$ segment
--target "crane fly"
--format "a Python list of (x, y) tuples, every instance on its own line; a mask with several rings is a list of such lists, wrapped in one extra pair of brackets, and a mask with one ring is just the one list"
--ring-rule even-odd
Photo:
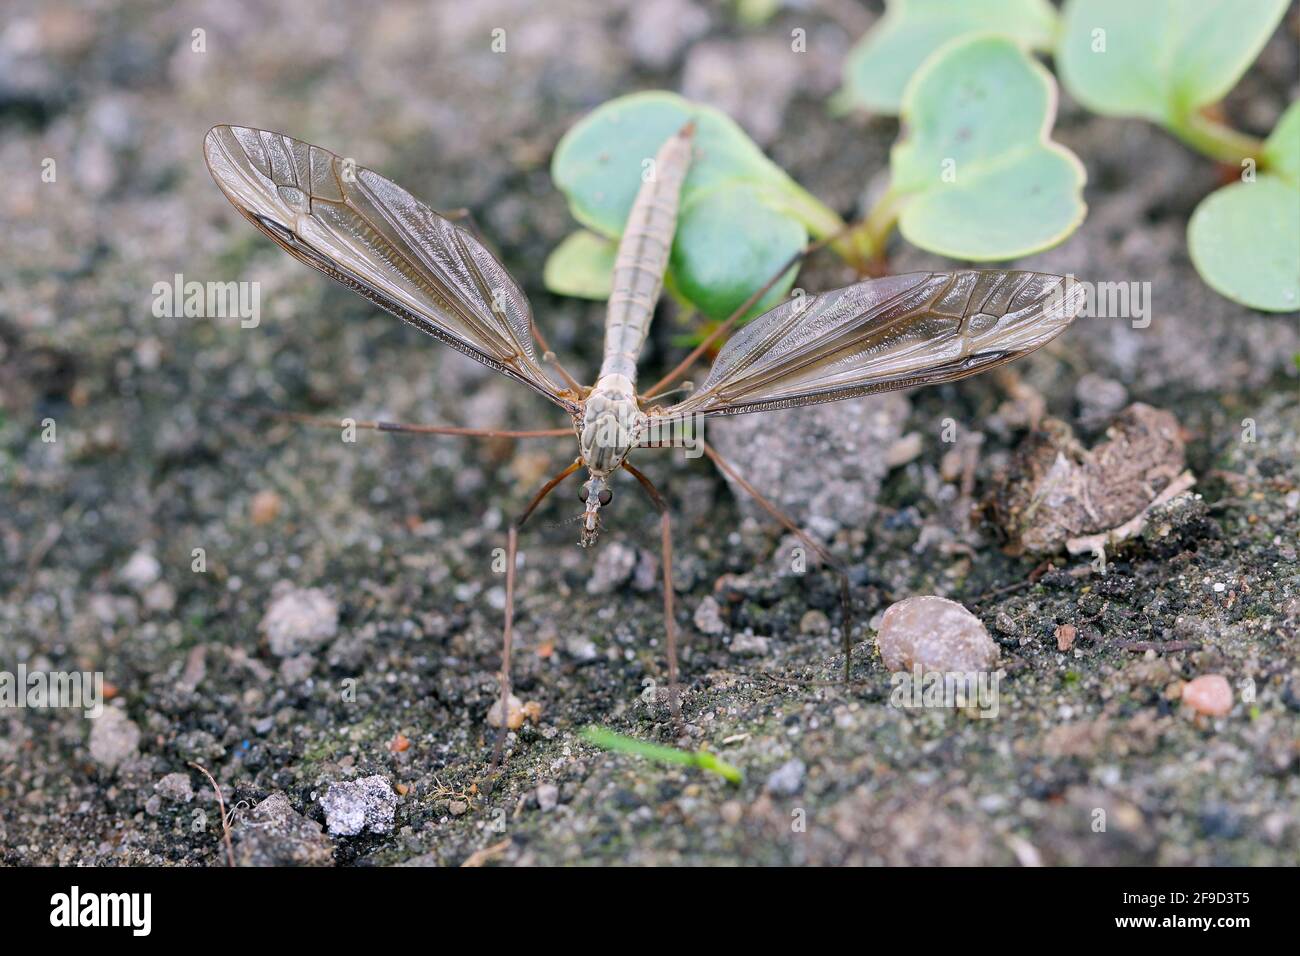
[[(669, 507), (657, 489), (628, 459), (637, 448), (682, 444), (694, 423), (711, 416), (751, 413), (847, 399), (894, 389), (958, 380), (1017, 359), (1043, 346), (1066, 328), (1083, 306), (1083, 289), (1068, 278), (1023, 271), (968, 271), (913, 273), (872, 279), (823, 293), (794, 297), (755, 318), (724, 343), (702, 385), (681, 401), (666, 406), (653, 400), (680, 379), (708, 344), (729, 330), (807, 250), (793, 258), (673, 371), (644, 394), (637, 391), (637, 364), (662, 287), (676, 227), (679, 198), (692, 161), (694, 123), (689, 123), (662, 144), (632, 205), (618, 246), (605, 326), (603, 360), (594, 385), (580, 385), (549, 352), (519, 285), (477, 238), (381, 175), (317, 146), (275, 132), (217, 125), (205, 137), (205, 160), (219, 188), (245, 218), (294, 256), (357, 292), (407, 323), (540, 394), (569, 414), (579, 451), (574, 461), (543, 485), (508, 529), (499, 724), (495, 761), (501, 754), (507, 721), (518, 531), (544, 498), (566, 479), (584, 469), (580, 545), (594, 545), (613, 497), (612, 476), (622, 469), (636, 480), (660, 514), (664, 606), (670, 710), (679, 715)], [(763, 496), (706, 442), (699, 442), (712, 461), (839, 573), (846, 610), (842, 631), (847, 681), (851, 656), (847, 577), (827, 551)], [(359, 422), (358, 427), (417, 433), (521, 438), (570, 434), (570, 430), (513, 431)], [(542, 363), (553, 364), (562, 382), (553, 381)]]

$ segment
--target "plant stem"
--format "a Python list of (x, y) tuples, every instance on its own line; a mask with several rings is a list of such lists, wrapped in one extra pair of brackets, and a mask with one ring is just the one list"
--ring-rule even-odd
[(823, 240), (838, 236), (828, 245), (840, 258), (860, 272), (866, 271), (876, 254), (875, 246), (864, 236), (858, 234), (862, 226), (846, 232), (846, 224), (835, 212), (811, 195), (797, 187), (788, 194), (782, 194), (781, 200), (787, 211), (801, 221), (814, 239)]
[(880, 273), (889, 236), (897, 224), (905, 197), (891, 187), (874, 205), (862, 222), (854, 228), (838, 243), (831, 246), (834, 250), (862, 272)]
[(1199, 111), (1193, 111), (1171, 120), (1167, 125), (1167, 129), (1191, 147), (1217, 161), (1237, 166), (1245, 157), (1258, 160), (1263, 150), (1263, 141), (1240, 132), (1209, 118)]

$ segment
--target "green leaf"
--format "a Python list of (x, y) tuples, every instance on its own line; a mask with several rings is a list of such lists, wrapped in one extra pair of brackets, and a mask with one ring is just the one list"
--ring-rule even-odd
[[(727, 317), (807, 243), (808, 234), (802, 223), (779, 210), (760, 189), (743, 182), (696, 194), (688, 205), (682, 208), (671, 264), (677, 290), (706, 316), (719, 319)], [(761, 313), (781, 301), (793, 283), (798, 267), (791, 267), (751, 311), (749, 317)]]
[(735, 7), (738, 22), (744, 27), (758, 27), (766, 23), (778, 12), (781, 5), (781, 0), (736, 0)]
[(1033, 49), (1046, 50), (1055, 42), (1057, 14), (1047, 0), (887, 0), (887, 11), (880, 21), (857, 42), (846, 60), (841, 100), (850, 106), (890, 115), (899, 113), (905, 85), (928, 56), (949, 41), (969, 34), (990, 32), (1005, 35)]
[[(718, 316), (720, 309), (734, 308), (770, 278), (771, 272), (757, 277), (751, 265), (771, 261), (773, 271), (780, 265), (775, 250), (789, 249), (792, 235), (826, 237), (843, 228), (843, 221), (769, 160), (734, 121), (719, 111), (661, 90), (629, 95), (604, 104), (573, 127), (558, 144), (550, 169), (556, 185), (566, 194), (573, 217), (593, 232), (614, 241), (620, 237), (640, 184), (645, 161), (653, 157), (665, 140), (693, 118), (696, 124), (694, 158), (682, 189), (678, 228), (667, 283), (707, 315)], [(732, 228), (725, 228), (719, 211), (728, 209), (733, 217)], [(740, 209), (741, 197), (758, 208)]]
[(1086, 177), (1082, 164), (1070, 150), (1048, 139), (1056, 109), (1056, 87), (1049, 73), (1011, 40), (996, 36), (979, 36), (953, 41), (931, 56), (909, 83), (902, 102), (902, 116), (908, 132), (892, 149), (890, 200), (899, 210), (899, 228), (905, 237), (918, 247), (953, 258), (980, 261), (1011, 259), (1037, 252), (1059, 243), (1079, 225), (1087, 211), (1081, 193)]
[(1236, 84), (1279, 23), (1288, 0), (1066, 0), (1057, 60), (1062, 82), (1074, 97), (1094, 112), (1110, 115), (1142, 117), (1174, 128), (1198, 108), (1218, 101)]
[(596, 300), (607, 300), (612, 290), (612, 275), (616, 253), (616, 242), (583, 229), (570, 234), (551, 252), (545, 263), (543, 277), (546, 289), (557, 294)]
[(1274, 312), (1300, 312), (1300, 103), (1292, 103), (1263, 147), (1262, 160), (1267, 171), (1217, 190), (1199, 204), (1188, 224), (1188, 243), (1192, 261), (1205, 282), (1225, 297), (1256, 309)]
[(603, 749), (636, 755), (659, 762), (696, 767), (718, 774), (732, 784), (740, 784), (744, 779), (741, 771), (706, 751), (687, 752), (621, 735), (600, 726), (590, 726), (583, 730), (582, 735), (587, 741)]
[(1291, 104), (1280, 119), (1265, 144), (1260, 158), (1268, 171), (1296, 183), (1300, 183), (1300, 100)]

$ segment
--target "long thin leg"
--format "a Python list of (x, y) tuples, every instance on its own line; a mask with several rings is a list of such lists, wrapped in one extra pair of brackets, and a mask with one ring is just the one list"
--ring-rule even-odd
[[(397, 423), (384, 421), (354, 421), (351, 426), (357, 429), (399, 433), (468, 437), (520, 439), (529, 438), (573, 436), (572, 429), (515, 430), (501, 429), (489, 429)], [(235, 409), (268, 418), (319, 427), (338, 429), (343, 428), (343, 420), (251, 406), (231, 405)]]
[(554, 366), (571, 390), (575, 393), (575, 397), (580, 397), (582, 393), (582, 387), (559, 360), (531, 315), (529, 319), (530, 331), (537, 343), (541, 347), (543, 360), (549, 362)]
[(660, 513), (665, 626), (666, 630), (670, 712), (675, 720), (680, 719), (680, 707), (678, 677), (677, 638), (674, 611), (674, 596), (672, 574), (672, 552), (670, 511), (665, 501), (655, 487), (645, 475), (625, 460), (622, 466), (638, 481)]
[(509, 701), (511, 693), (511, 658), (513, 633), (514, 592), (518, 531), (545, 497), (567, 478), (581, 467), (583, 460), (577, 459), (542, 487), (519, 517), (509, 525), (507, 537), (506, 594), (504, 617), (503, 644), (500, 680), (500, 725), (494, 750), (491, 767), (493, 773), (499, 765), (508, 731)]
[(852, 620), (849, 581), (847, 574), (839, 563), (827, 549), (801, 529), (793, 520), (765, 497), (730, 465), (710, 444), (704, 442), (703, 450), (720, 469), (734, 480), (757, 501), (759, 505), (821, 556), (823, 560), (840, 579), (843, 610), (843, 649), (845, 658), (844, 673), (844, 684), (850, 684), (852, 643)]

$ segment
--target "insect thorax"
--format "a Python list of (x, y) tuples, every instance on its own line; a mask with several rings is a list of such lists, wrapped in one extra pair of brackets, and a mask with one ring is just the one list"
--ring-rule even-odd
[(587, 398), (579, 432), (580, 452), (586, 465), (594, 475), (606, 475), (619, 466), (631, 448), (636, 445), (646, 417), (637, 404), (632, 381), (623, 375), (607, 375), (601, 377)]

